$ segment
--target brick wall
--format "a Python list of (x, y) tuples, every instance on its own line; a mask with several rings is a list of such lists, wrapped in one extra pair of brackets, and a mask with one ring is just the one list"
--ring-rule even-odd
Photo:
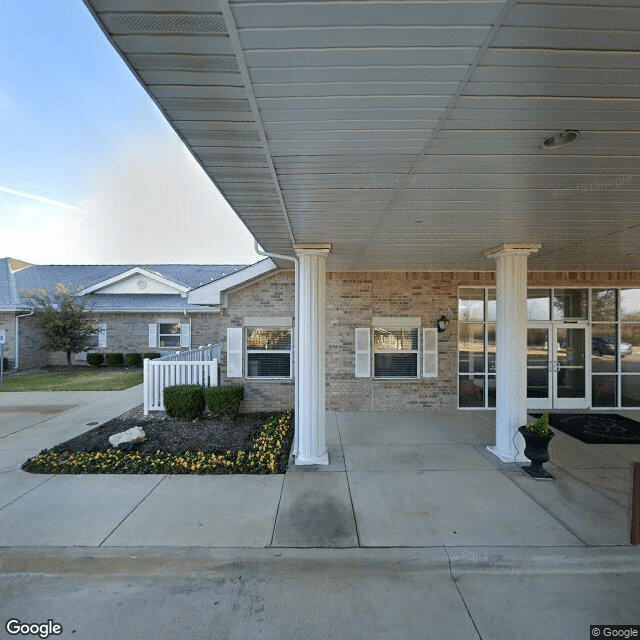
[(37, 327), (32, 315), (19, 319), (19, 365), (20, 369), (24, 369), (43, 366), (49, 363), (50, 354), (42, 347), (42, 335), (41, 330)]
[(274, 275), (258, 281), (229, 295), (228, 307), (225, 311), (223, 334), (224, 347), (221, 353), (221, 383), (243, 384), (245, 388), (245, 399), (241, 406), (241, 411), (277, 411), (294, 409), (294, 381), (288, 380), (226, 379), (226, 327), (243, 327), (245, 317), (294, 317), (295, 295), (294, 271), (280, 271)]
[[(407, 272), (331, 272), (327, 276), (327, 353), (326, 370), (331, 372), (326, 384), (328, 409), (353, 411), (416, 410), (449, 410), (455, 406), (457, 377), (457, 305), (458, 285), (490, 286), (494, 281), (494, 273)], [(357, 327), (371, 327), (373, 316), (400, 317), (420, 317), (422, 327), (435, 327), (438, 319), (443, 314), (450, 318), (449, 330), (438, 335), (438, 377), (396, 381), (354, 377), (355, 331)]]
[(97, 352), (142, 353), (161, 350), (157, 347), (149, 347), (149, 324), (163, 322), (191, 322), (191, 343), (192, 349), (205, 344), (213, 344), (220, 341), (221, 333), (221, 314), (189, 314), (187, 318), (181, 313), (147, 313), (145, 314), (97, 314), (97, 322), (107, 324), (106, 347), (92, 350)]
[[(327, 276), (326, 299), (326, 405), (328, 410), (455, 410), (457, 394), (457, 300), (459, 286), (495, 286), (495, 272), (329, 272)], [(221, 342), (221, 382), (245, 385), (246, 396), (242, 411), (269, 411), (289, 409), (294, 405), (294, 380), (226, 379), (226, 328), (243, 326), (245, 317), (294, 317), (294, 271), (281, 271), (229, 294), (228, 307), (220, 314), (195, 314), (191, 316), (192, 346)], [(442, 313), (450, 319), (449, 330), (440, 334), (438, 347), (439, 373), (437, 378), (396, 381), (355, 378), (355, 328), (370, 327), (374, 316), (395, 316), (420, 317), (422, 327), (433, 327)], [(113, 314), (100, 316), (107, 325), (107, 352), (148, 352), (148, 325), (159, 320), (159, 314)], [(640, 272), (529, 272), (528, 286), (640, 286)], [(46, 362), (64, 362), (64, 354), (46, 355), (39, 346), (37, 332), (31, 318), (21, 319), (21, 358), (23, 367), (38, 366)], [(8, 319), (0, 317), (0, 324)]]
[[(41, 331), (36, 327), (32, 317), (28, 316), (19, 318), (19, 364), (21, 369), (41, 366), (48, 363), (49, 355), (42, 347)], [(15, 369), (16, 348), (15, 333), (16, 315), (22, 315), (26, 312), (22, 311), (18, 314), (11, 312), (0, 313), (0, 330), (5, 330), (6, 340), (4, 347), (4, 356), (9, 362), (9, 370)]]
[[(326, 372), (326, 405), (328, 410), (360, 411), (429, 410), (455, 410), (457, 400), (457, 304), (458, 288), (462, 286), (495, 287), (495, 272), (328, 272), (327, 277), (326, 300)], [(449, 330), (440, 334), (438, 347), (439, 373), (437, 378), (396, 381), (355, 378), (355, 328), (370, 327), (374, 316), (399, 316), (420, 317), (422, 327), (435, 327), (437, 320), (444, 313), (450, 320)], [(241, 327), (245, 316), (293, 316), (294, 286), (293, 272), (282, 271), (255, 284), (246, 287), (230, 295), (224, 326)], [(640, 286), (640, 272), (529, 272), (529, 286)], [(257, 381), (244, 379), (247, 394), (244, 410), (277, 410), (294, 406), (293, 381)], [(226, 337), (222, 358), (222, 377), (226, 381)]]
[(5, 341), (3, 353), (3, 357), (9, 361), (9, 368), (13, 370), (15, 359), (15, 340), (14, 336), (15, 330), (15, 313), (11, 312), (7, 312), (5, 313), (0, 313), (0, 332), (4, 331), (5, 335)]
[[(92, 349), (92, 351), (103, 353), (146, 353), (152, 351), (158, 352), (159, 348), (149, 348), (149, 324), (172, 319), (178, 322), (185, 322), (184, 314), (166, 314), (150, 313), (144, 314), (114, 313), (112, 314), (97, 314), (97, 322), (107, 324), (106, 347)], [(21, 319), (21, 368), (42, 366), (47, 364), (56, 365), (66, 365), (66, 355), (61, 352), (48, 353), (41, 348), (39, 333), (31, 318)], [(202, 345), (219, 343), (224, 335), (222, 314), (202, 313), (204, 314), (190, 314), (188, 318), (191, 323), (191, 344), (193, 349)], [(73, 363), (83, 365), (85, 361), (74, 356)], [(23, 325), (26, 331), (23, 335)]]

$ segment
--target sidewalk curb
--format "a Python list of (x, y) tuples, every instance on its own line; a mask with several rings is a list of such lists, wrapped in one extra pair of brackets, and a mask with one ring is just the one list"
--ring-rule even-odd
[(518, 575), (640, 573), (640, 549), (621, 547), (488, 548), (484, 547), (366, 548), (337, 549), (170, 547), (6, 547), (0, 551), (0, 574), (64, 573), (117, 574), (123, 573), (197, 575), (210, 572), (227, 572), (231, 566), (235, 572), (241, 563), (246, 569), (262, 570), (265, 566), (276, 562), (282, 569), (287, 562), (324, 563), (342, 571), (351, 563), (360, 570), (362, 564), (373, 563), (378, 565), (386, 563), (410, 562), (417, 571), (450, 571), (454, 577), (470, 573)]

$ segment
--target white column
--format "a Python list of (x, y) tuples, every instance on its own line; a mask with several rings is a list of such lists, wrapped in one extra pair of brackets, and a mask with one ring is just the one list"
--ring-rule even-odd
[(328, 457), (325, 439), (325, 262), (331, 248), (331, 245), (294, 245), (299, 262), (296, 285), (298, 298), (297, 339), (297, 378), (295, 382), (297, 418), (296, 423), (297, 430), (294, 450), (296, 465), (328, 464)]
[[(540, 244), (504, 244), (486, 252), (486, 256), (497, 260), (496, 286), (496, 300), (497, 304), (496, 323), (496, 444), (487, 448), (504, 462), (513, 462), (518, 454), (523, 452), (524, 446), (521, 435), (517, 433), (518, 428), (526, 423), (527, 415), (526, 389), (527, 327), (527, 260), (529, 255), (540, 248)], [(525, 460), (521, 455), (518, 459)]]

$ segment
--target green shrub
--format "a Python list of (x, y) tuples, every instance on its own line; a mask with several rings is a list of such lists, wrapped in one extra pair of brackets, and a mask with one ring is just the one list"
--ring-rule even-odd
[(124, 361), (124, 357), (122, 353), (106, 353), (106, 362), (108, 366), (114, 367), (118, 367), (123, 365)]
[(203, 391), (206, 404), (213, 415), (218, 417), (222, 417), (228, 419), (235, 419), (239, 411), (239, 407), (240, 403), (244, 397), (244, 387), (240, 385), (226, 385), (217, 387), (205, 388)]
[(541, 436), (548, 436), (551, 432), (549, 421), (549, 413), (545, 412), (532, 423), (527, 424), (526, 429), (529, 432), (534, 433)]
[(194, 420), (202, 417), (205, 406), (205, 401), (203, 393), (203, 388), (197, 385), (177, 385), (179, 386), (166, 387), (163, 392), (165, 412), (171, 417), (180, 420)]
[(87, 353), (87, 364), (94, 367), (98, 367), (102, 365), (104, 361), (104, 354), (100, 353)]
[(138, 367), (142, 366), (142, 355), (139, 353), (130, 353), (126, 355), (126, 362), (128, 367)]
[(157, 352), (149, 352), (144, 354), (144, 358), (147, 359), (156, 359), (161, 357), (161, 354)]

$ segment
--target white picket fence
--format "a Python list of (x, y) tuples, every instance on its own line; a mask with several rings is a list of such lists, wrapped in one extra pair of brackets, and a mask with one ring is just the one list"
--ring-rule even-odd
[(144, 415), (148, 415), (149, 411), (164, 411), (163, 392), (166, 387), (185, 384), (194, 384), (206, 387), (218, 386), (218, 357), (213, 357), (218, 355), (217, 346), (209, 346), (156, 359), (145, 359), (143, 388), (144, 398)]
[(154, 362), (167, 361), (210, 361), (215, 359), (219, 359), (219, 344), (214, 345), (211, 344), (199, 347), (188, 351), (178, 352), (153, 360)]

